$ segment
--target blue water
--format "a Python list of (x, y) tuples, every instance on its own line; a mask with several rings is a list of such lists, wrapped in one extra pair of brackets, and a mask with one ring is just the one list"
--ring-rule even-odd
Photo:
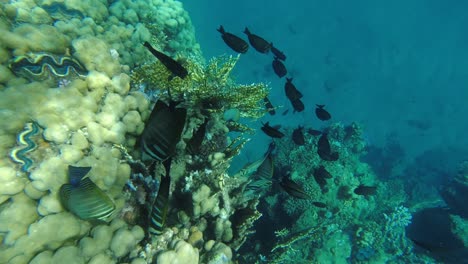
[[(210, 57), (232, 52), (221, 40), (216, 28), (223, 24), (226, 30), (245, 38), (242, 32), (246, 25), (253, 32), (271, 41), (287, 55), (286, 65), (298, 88), (303, 92), (306, 111), (286, 118), (278, 114), (274, 117), (267, 116), (263, 120), (286, 125), (308, 124), (316, 127), (322, 125), (313, 114), (315, 104), (326, 104), (333, 116), (332, 121), (341, 121), (345, 123), (356, 121), (364, 126), (366, 138), (371, 145), (384, 146), (390, 137), (396, 139), (402, 147), (408, 162), (429, 150), (454, 148), (466, 158), (468, 144), (466, 115), (468, 111), (467, 101), (468, 37), (466, 26), (468, 18), (465, 14), (468, 4), (464, 1), (381, 1), (299, 1), (287, 2), (275, 0), (271, 1), (202, 1), (186, 1), (184, 5), (190, 14), (205, 57)], [(266, 82), (271, 84), (273, 104), (292, 108), (284, 95), (284, 80), (276, 77), (271, 69), (271, 56), (265, 56), (252, 49), (240, 61), (235, 73), (240, 82)], [(266, 136), (260, 135), (247, 146), (246, 152), (252, 151), (252, 145), (266, 144)], [(455, 160), (463, 157), (441, 157)], [(326, 82), (329, 88), (324, 88)]]

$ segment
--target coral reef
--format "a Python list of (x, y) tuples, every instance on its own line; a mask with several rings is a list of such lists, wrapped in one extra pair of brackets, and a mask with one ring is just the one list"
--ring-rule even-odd
[[(242, 194), (246, 179), (232, 177), (226, 173), (231, 159), (239, 153), (246, 141), (242, 136), (232, 139), (227, 135), (231, 128), (250, 130), (232, 120), (223, 119), (224, 110), (235, 109), (243, 116), (258, 118), (265, 113), (261, 102), (269, 91), (264, 84), (238, 85), (228, 76), (239, 57), (221, 57), (204, 64), (189, 17), (179, 1), (91, 1), (61, 0), (0, 2), (0, 115), (2, 122), (0, 129), (0, 183), (0, 263), (199, 263), (228, 263), (233, 261), (234, 254), (245, 242), (260, 214), (256, 209), (257, 198), (245, 199)], [(188, 113), (182, 140), (177, 145), (170, 171), (171, 183), (168, 218), (161, 236), (151, 236), (147, 231), (147, 203), (158, 191), (162, 166), (158, 164), (142, 164), (141, 152), (137, 142), (144, 129), (155, 99), (166, 101), (183, 100), (178, 107), (185, 107)], [(115, 212), (107, 219), (81, 219), (64, 208), (59, 200), (59, 191), (64, 186), (71, 189), (67, 175), (69, 165), (92, 168), (86, 177), (115, 204)], [(153, 58), (141, 44), (146, 41), (151, 42), (163, 52), (173, 57), (182, 58), (190, 73), (188, 80), (173, 79), (159, 62), (148, 64)], [(187, 145), (202, 123), (206, 125), (206, 132), (201, 138), (204, 143), (188, 152)], [(129, 70), (136, 65), (140, 66), (133, 73)]]

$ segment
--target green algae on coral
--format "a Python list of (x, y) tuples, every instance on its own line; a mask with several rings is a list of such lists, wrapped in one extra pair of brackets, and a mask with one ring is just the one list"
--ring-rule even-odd
[(238, 109), (242, 117), (259, 118), (265, 114), (265, 110), (263, 104), (263, 98), (268, 95), (269, 90), (266, 84), (260, 83), (256, 83), (248, 85), (240, 85), (235, 83), (229, 75), (240, 57), (222, 56), (211, 59), (208, 65), (204, 65), (191, 59), (186, 59), (182, 64), (188, 69), (189, 75), (185, 79), (176, 78), (172, 78), (171, 74), (160, 61), (144, 65), (134, 71), (132, 77), (133, 81), (137, 84), (145, 84), (151, 89), (165, 91), (170, 88), (173, 95), (177, 98), (189, 98), (190, 102), (197, 106), (214, 111), (219, 111), (223, 109)]

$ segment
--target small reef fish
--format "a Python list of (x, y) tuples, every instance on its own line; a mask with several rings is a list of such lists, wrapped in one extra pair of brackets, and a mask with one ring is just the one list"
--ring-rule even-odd
[(327, 206), (326, 204), (322, 202), (315, 201), (311, 203), (313, 204), (313, 205), (319, 208), (326, 208)]
[(285, 61), (286, 59), (286, 57), (284, 53), (276, 48), (273, 44), (274, 43), (270, 43), (272, 53), (273, 53), (275, 57), (276, 57), (280, 60)]
[(280, 186), (291, 196), (300, 199), (310, 199), (310, 197), (301, 186), (292, 180), (290, 179), (289, 175), (284, 177), (283, 177), (280, 183)]
[(272, 63), (272, 66), (274, 71), (276, 75), (280, 78), (284, 77), (287, 73), (287, 70), (285, 66), (278, 58), (279, 57), (275, 57)]
[(311, 135), (316, 136), (318, 136), (322, 134), (322, 133), (321, 131), (310, 128), (306, 131)]
[(150, 205), (150, 209), (147, 229), (150, 235), (161, 235), (167, 218), (168, 211), (169, 205), (170, 183), (171, 182), (170, 175), (170, 169), (172, 158), (170, 158), (163, 162), (166, 172), (166, 176), (161, 176), (161, 180), (157, 196), (153, 200)]
[(243, 167), (236, 175), (236, 177), (242, 177), (249, 176), (255, 172), (256, 173), (260, 167), (270, 155), (275, 148), (277, 146), (272, 142), (271, 142), (265, 154), (258, 160), (248, 164)]
[(154, 159), (152, 160), (163, 161), (174, 155), (177, 143), (180, 141), (187, 113), (186, 109), (182, 108), (176, 108), (176, 103), (171, 101), (168, 105), (161, 100), (158, 100), (155, 105), (146, 124), (140, 140), (143, 154), (143, 160)]
[(91, 167), (80, 167), (68, 166), (69, 179), (69, 183), (65, 184), (60, 187), (59, 194), (60, 201), (63, 207), (81, 219), (91, 221), (107, 221), (115, 210), (115, 206), (111, 198), (98, 187), (89, 177), (85, 177), (87, 173), (91, 170)]
[(303, 102), (299, 99), (294, 99), (296, 100), (291, 101), (292, 107), (293, 105), (294, 112), (300, 112), (304, 111), (305, 107)]
[(269, 113), (271, 115), (275, 115), (276, 113), (275, 109), (268, 97), (265, 97), (264, 100), (265, 105), (266, 109)]
[(332, 175), (323, 167), (325, 166), (321, 166), (318, 168), (314, 169), (313, 175), (315, 180), (320, 187), (323, 193), (327, 191), (326, 186), (327, 182), (326, 179), (328, 179), (332, 178)]
[(26, 154), (36, 149), (37, 145), (31, 138), (36, 135), (39, 131), (39, 125), (35, 122), (27, 122), (25, 126), (24, 130), (19, 133), (17, 137), (17, 146), (13, 148), (10, 152), (10, 156), (13, 161), (21, 165), (21, 170), (25, 172), (29, 172), (33, 163), (33, 162), (30, 158), (26, 156)]
[(319, 156), (322, 160), (329, 161), (334, 161), (338, 160), (339, 156), (338, 152), (332, 152), (331, 149), (329, 141), (327, 135), (327, 133), (322, 133), (322, 134), (318, 141), (317, 152)]
[(274, 147), (272, 149), (271, 144), (267, 152), (263, 161), (252, 176), (252, 180), (248, 183), (244, 190), (244, 194), (250, 197), (262, 195), (266, 193), (271, 187), (272, 183), (272, 179), (274, 172), (274, 162), (272, 157), (271, 152)]
[(285, 109), (287, 110), (283, 111), (282, 115), (284, 116), (288, 114), (289, 110), (290, 109)]
[(188, 73), (187, 69), (183, 67), (180, 63), (170, 57), (159, 51), (158, 51), (151, 46), (148, 42), (145, 42), (144, 45), (158, 60), (160, 60), (163, 65), (175, 76), (177, 76), (183, 79), (184, 78), (188, 75)]
[(271, 47), (271, 44), (261, 37), (257, 35), (251, 33), (247, 27), (246, 27), (244, 31), (244, 32), (248, 37), (248, 39), (250, 43), (254, 49), (261, 53), (268, 53)]
[(220, 32), (223, 40), (231, 49), (239, 53), (243, 54), (247, 52), (249, 47), (246, 41), (235, 35), (227, 32), (224, 29), (222, 25), (216, 31)]
[(318, 107), (315, 110), (316, 115), (320, 120), (325, 121), (331, 119), (331, 114), (327, 111), (324, 109), (325, 105), (315, 105)]
[(292, 82), (293, 80), (293, 78), (286, 78), (286, 82), (284, 87), (285, 89), (286, 97), (292, 102), (303, 97), (302, 93), (298, 90)]
[(301, 146), (305, 144), (305, 141), (303, 131), (304, 126), (297, 126), (299, 127), (295, 129), (292, 134), (292, 139), (295, 144)]
[(198, 153), (199, 151), (206, 133), (206, 129), (209, 119), (205, 118), (204, 122), (193, 132), (193, 135), (191, 139), (187, 142), (187, 146), (186, 147), (189, 154), (194, 155)]
[(261, 129), (265, 134), (273, 138), (281, 138), (285, 136), (285, 135), (276, 128), (269, 125), (269, 122), (266, 123), (265, 122), (261, 128)]
[(354, 188), (354, 193), (358, 195), (368, 196), (375, 195), (377, 191), (377, 187), (375, 186), (368, 186), (361, 184), (355, 190)]

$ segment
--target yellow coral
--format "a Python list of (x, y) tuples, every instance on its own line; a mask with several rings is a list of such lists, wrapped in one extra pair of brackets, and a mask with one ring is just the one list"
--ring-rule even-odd
[(145, 65), (135, 70), (132, 76), (133, 81), (138, 84), (146, 84), (149, 89), (155, 90), (166, 91), (170, 88), (171, 94), (176, 98), (186, 98), (190, 99), (190, 103), (203, 108), (208, 108), (214, 111), (235, 108), (239, 110), (242, 117), (258, 118), (264, 115), (265, 111), (263, 103), (263, 98), (267, 96), (269, 90), (266, 84), (260, 83), (256, 83), (248, 85), (239, 85), (234, 83), (230, 76), (231, 72), (239, 58), (231, 56), (214, 57), (206, 66), (201, 63), (191, 59), (186, 59), (181, 63), (187, 68), (189, 75), (183, 79), (176, 77), (174, 78), (161, 62), (158, 61), (152, 64)]

